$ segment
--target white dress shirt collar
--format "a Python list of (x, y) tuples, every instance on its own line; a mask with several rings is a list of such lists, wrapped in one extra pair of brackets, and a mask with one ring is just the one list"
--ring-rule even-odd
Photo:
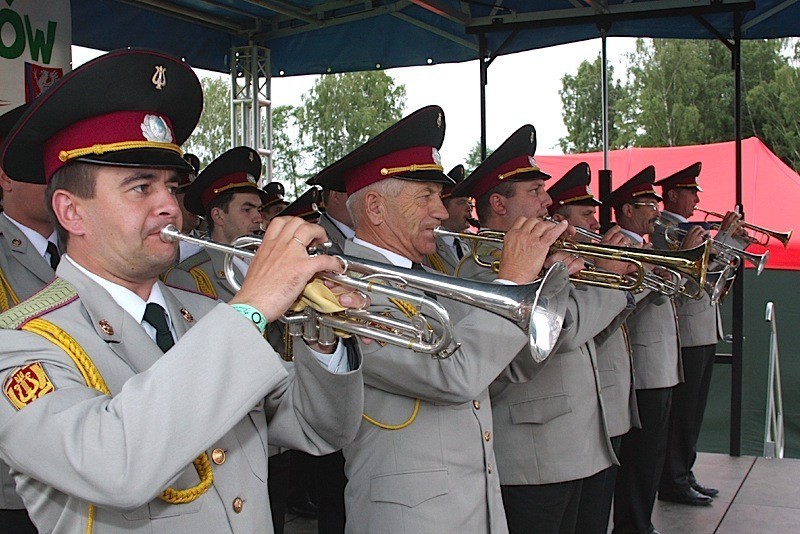
[(167, 315), (167, 320), (172, 331), (172, 323), (164, 296), (158, 283), (154, 283), (147, 301), (144, 300), (132, 291), (120, 285), (103, 278), (89, 271), (79, 264), (65, 253), (62, 258), (67, 260), (88, 277), (94, 281), (109, 293), (116, 303), (141, 324), (154, 340), (155, 338), (155, 330), (150, 324), (143, 321), (146, 305), (151, 302), (158, 304), (164, 309)]
[(670, 217), (680, 222), (681, 223), (685, 223), (690, 222), (686, 218), (679, 214), (671, 212), (667, 210), (662, 210), (661, 213), (664, 214), (668, 214), (668, 217)]
[(353, 237), (353, 242), (360, 245), (378, 252), (384, 256), (392, 265), (407, 268), (411, 268), (413, 262), (410, 260), (396, 253), (380, 247), (360, 239), (357, 237)]
[(7, 214), (5, 214), (6, 218), (20, 230), (39, 254), (44, 258), (49, 259), (45, 255), (48, 243), (48, 242), (52, 242), (55, 246), (57, 243), (55, 230), (48, 238), (46, 238), (36, 231), (15, 220)]

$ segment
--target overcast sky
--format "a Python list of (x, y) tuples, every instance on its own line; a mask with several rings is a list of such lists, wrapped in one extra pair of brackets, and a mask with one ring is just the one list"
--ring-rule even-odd
[[(487, 143), (490, 148), (495, 148), (520, 126), (529, 123), (536, 127), (538, 140), (537, 154), (561, 154), (557, 141), (567, 133), (562, 120), (562, 108), (559, 92), (563, 74), (575, 74), (580, 63), (584, 60), (592, 61), (600, 52), (601, 40), (593, 40), (502, 56), (496, 59), (489, 68), (487, 91)], [(444, 167), (448, 169), (464, 161), (470, 150), (480, 138), (480, 106), (479, 68), (477, 60), (463, 63), (391, 69), (387, 71), (398, 83), (405, 85), (407, 97), (406, 114), (427, 105), (436, 104), (445, 110), (447, 130), (441, 153)], [(312, 87), (316, 76), (272, 78), (272, 100), (274, 105), (301, 105), (301, 95)], [(635, 38), (609, 38), (607, 44), (609, 61), (618, 73), (624, 73), (625, 55), (633, 51)], [(101, 52), (73, 46), (73, 62), (77, 66), (102, 53)], [(200, 70), (199, 75), (219, 75)]]

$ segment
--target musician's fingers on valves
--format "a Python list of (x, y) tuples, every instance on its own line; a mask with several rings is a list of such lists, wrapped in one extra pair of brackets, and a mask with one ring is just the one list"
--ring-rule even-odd
[(522, 284), (532, 282), (539, 277), (545, 262), (550, 247), (558, 238), (567, 226), (566, 222), (555, 224), (535, 218), (519, 217), (505, 234), (502, 257), (498, 274), (500, 278)]

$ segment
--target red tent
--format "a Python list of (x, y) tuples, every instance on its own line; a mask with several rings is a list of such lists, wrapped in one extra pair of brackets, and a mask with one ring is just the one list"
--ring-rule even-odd
[[(697, 161), (702, 161), (702, 170), (698, 180), (703, 188), (699, 207), (724, 214), (735, 206), (735, 147), (732, 141), (705, 145), (658, 148), (633, 148), (611, 151), (609, 155), (609, 167), (612, 171), (612, 190), (648, 165), (655, 165), (657, 179), (665, 177)], [(784, 163), (758, 138), (752, 137), (742, 141), (742, 187), (744, 208), (747, 222), (779, 231), (787, 231), (796, 225), (800, 208), (800, 176)], [(597, 171), (603, 168), (603, 153), (594, 153), (554, 156), (536, 155), (537, 164), (557, 180), (576, 164), (583, 161), (588, 162), (593, 172), (592, 187), (596, 194), (599, 190)], [(794, 236), (786, 249), (779, 242), (772, 240), (769, 246), (770, 256), (767, 269), (800, 270), (800, 242)], [(749, 250), (762, 253), (763, 247), (754, 244)]]

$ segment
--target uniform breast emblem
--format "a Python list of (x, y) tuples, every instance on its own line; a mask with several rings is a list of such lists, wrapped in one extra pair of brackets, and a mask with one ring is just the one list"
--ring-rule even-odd
[(41, 364), (37, 362), (20, 368), (7, 379), (4, 389), (4, 393), (7, 398), (17, 410), (19, 410), (39, 398), (55, 390), (54, 386)]

